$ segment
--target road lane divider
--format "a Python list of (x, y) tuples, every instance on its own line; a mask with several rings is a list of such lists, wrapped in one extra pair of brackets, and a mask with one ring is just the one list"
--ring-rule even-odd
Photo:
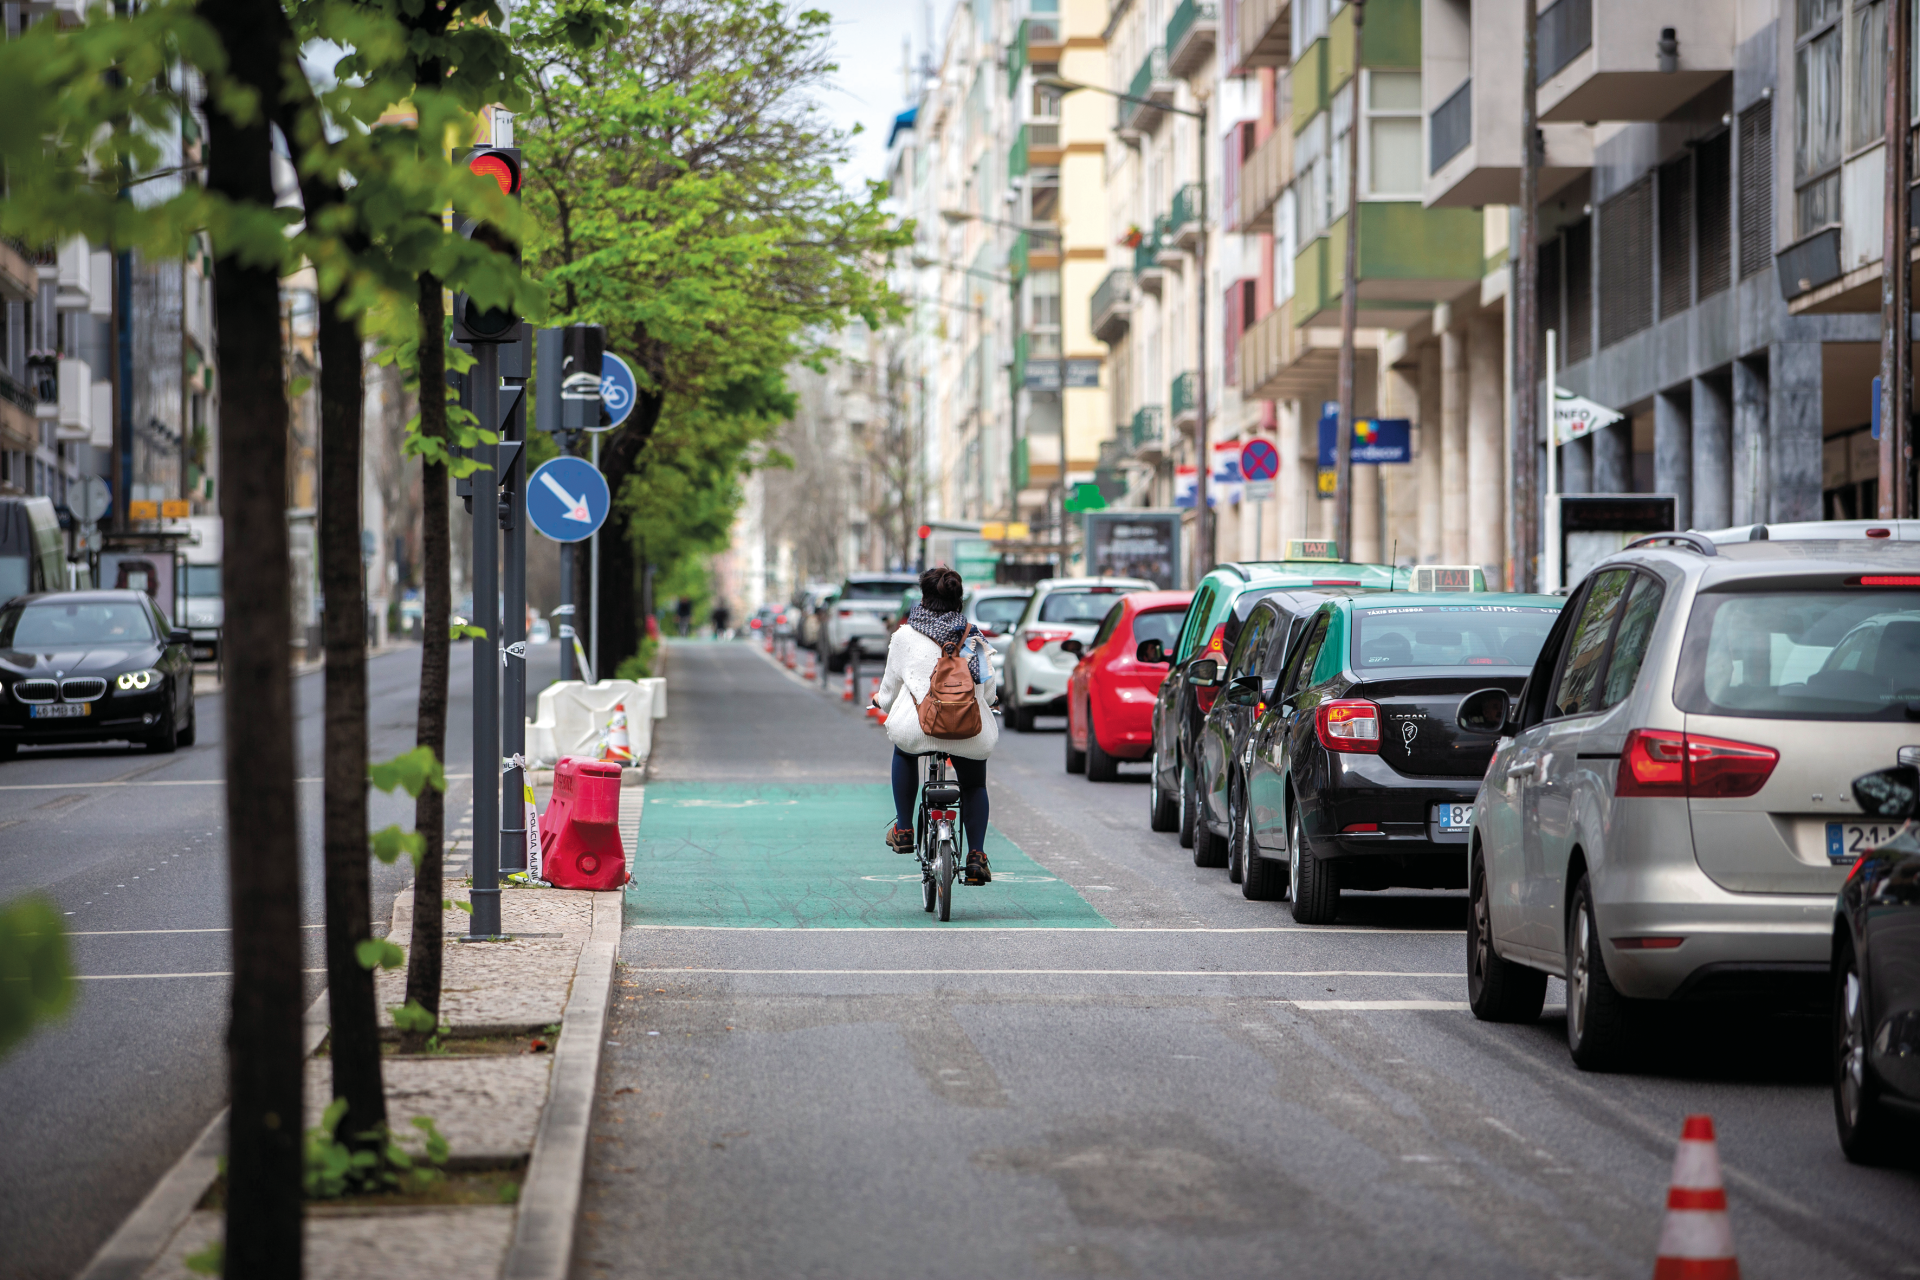
[[(706, 975), (849, 976), (853, 975), (962, 977), (969, 976), (1049, 976), (1244, 977), (1311, 978), (1466, 978), (1465, 971), (1275, 970), (1190, 970), (1063, 968), (974, 968), (957, 971), (951, 967), (903, 969), (850, 968), (842, 969), (806, 968), (723, 968), (680, 967), (674, 968), (640, 968), (632, 971), (660, 977), (691, 974)], [(1324, 1007), (1436, 1006), (1466, 1008), (1464, 1003), (1415, 1001), (1332, 1001), (1326, 1002), (1292, 1001), (1291, 1004)]]
[[(1405, 1000), (1386, 999), (1370, 1000), (1289, 1000), (1281, 1002), (1297, 1009), (1318, 1012), (1352, 1012), (1375, 1011), (1404, 1012), (1425, 1011), (1465, 1012), (1470, 1008), (1466, 1001), (1443, 1001), (1419, 999)], [(1464, 978), (1465, 974), (1451, 975)]]

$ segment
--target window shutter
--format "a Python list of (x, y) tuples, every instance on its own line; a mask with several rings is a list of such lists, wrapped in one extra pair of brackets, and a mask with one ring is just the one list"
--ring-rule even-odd
[(1692, 161), (1690, 155), (1682, 157), (1659, 168), (1658, 214), (1659, 256), (1659, 315), (1664, 321), (1686, 310), (1691, 304), (1693, 204)]
[(1773, 220), (1773, 143), (1770, 99), (1762, 99), (1741, 113), (1739, 120), (1739, 255), (1740, 277), (1744, 279), (1766, 270), (1772, 259)]
[(1599, 207), (1601, 346), (1609, 346), (1651, 326), (1653, 310), (1652, 177), (1649, 173)]
[(1568, 334), (1561, 316), (1561, 295), (1560, 262), (1562, 254), (1562, 242), (1557, 238), (1541, 246), (1538, 257), (1537, 276), (1537, 311), (1538, 325), (1541, 336), (1541, 353), (1544, 360), (1544, 336), (1547, 330), (1556, 330), (1559, 335), (1556, 354), (1557, 361), (1562, 365), (1568, 362)]
[(1563, 233), (1566, 274), (1567, 314), (1566, 364), (1571, 364), (1586, 360), (1593, 352), (1592, 218), (1584, 218)]
[(1697, 220), (1700, 264), (1699, 295), (1704, 298), (1725, 290), (1732, 283), (1730, 136), (1724, 132), (1698, 146)]

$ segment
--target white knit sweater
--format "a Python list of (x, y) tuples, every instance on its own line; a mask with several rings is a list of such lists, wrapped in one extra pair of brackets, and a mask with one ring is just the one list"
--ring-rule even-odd
[(901, 751), (914, 755), (938, 752), (969, 759), (987, 760), (997, 742), (998, 726), (990, 710), (991, 696), (990, 684), (977, 685), (975, 691), (981, 713), (982, 731), (970, 739), (942, 740), (928, 737), (920, 727), (918, 704), (929, 692), (932, 675), (942, 652), (939, 644), (907, 625), (901, 625), (892, 634), (885, 674), (876, 697), (877, 704), (887, 709), (886, 730), (890, 741)]

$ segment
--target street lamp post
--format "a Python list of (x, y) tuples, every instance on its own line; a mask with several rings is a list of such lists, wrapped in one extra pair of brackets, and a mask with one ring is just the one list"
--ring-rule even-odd
[(1210, 460), (1208, 444), (1207, 308), (1208, 226), (1208, 111), (1205, 99), (1199, 99), (1197, 108), (1186, 108), (1159, 103), (1103, 86), (1070, 81), (1057, 76), (1036, 77), (1035, 83), (1064, 94), (1081, 90), (1091, 90), (1120, 100), (1165, 111), (1197, 121), (1199, 136), (1198, 155), (1200, 232), (1196, 252), (1197, 291), (1196, 450), (1196, 512), (1195, 571), (1192, 578), (1196, 583), (1213, 565), (1212, 521), (1208, 499)]

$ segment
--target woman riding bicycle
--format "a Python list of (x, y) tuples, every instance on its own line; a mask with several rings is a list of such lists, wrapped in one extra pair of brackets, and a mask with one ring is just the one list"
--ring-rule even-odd
[[(936, 753), (950, 757), (961, 793), (960, 814), (968, 845), (964, 884), (988, 884), (992, 874), (984, 847), (989, 812), (984, 763), (997, 743), (998, 729), (990, 710), (988, 648), (978, 629), (970, 625), (962, 611), (963, 581), (956, 571), (944, 565), (927, 569), (919, 578), (922, 599), (892, 636), (885, 675), (873, 701), (886, 715), (886, 730), (894, 747), (891, 776), (896, 812), (886, 834), (886, 844), (897, 853), (914, 852), (914, 808), (920, 780), (915, 757)], [(934, 739), (922, 730), (918, 706), (928, 695), (932, 677), (946, 645), (957, 643), (967, 657), (980, 711), (980, 733), (960, 740)]]

